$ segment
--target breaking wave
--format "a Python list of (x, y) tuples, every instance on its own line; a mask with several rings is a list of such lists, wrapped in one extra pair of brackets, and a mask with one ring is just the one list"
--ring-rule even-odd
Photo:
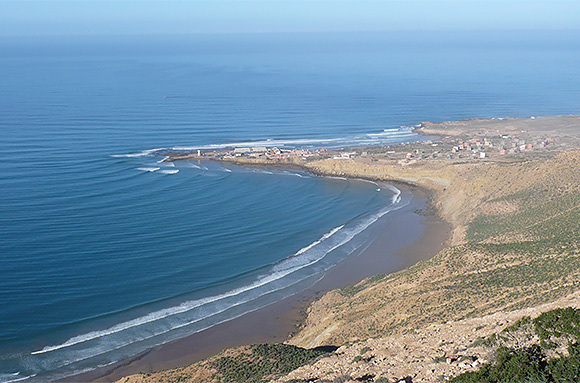
[(203, 145), (185, 146), (178, 146), (145, 150), (135, 153), (110, 155), (113, 157), (125, 157), (130, 158), (150, 156), (160, 152), (173, 151), (214, 150), (218, 150), (237, 147), (256, 147), (260, 146), (267, 147), (294, 148), (322, 148), (335, 149), (360, 146), (366, 146), (383, 145), (395, 143), (419, 141), (424, 138), (413, 131), (414, 127), (407, 126), (403, 126), (398, 128), (386, 129), (378, 133), (371, 133), (360, 135), (335, 138), (303, 139), (267, 139), (251, 141), (246, 141), (230, 143), (220, 143)]
[[(362, 232), (384, 215), (403, 206), (399, 203), (387, 207), (365, 218), (349, 222), (334, 228), (323, 235), (319, 239), (300, 249), (290, 256), (260, 272), (249, 282), (224, 292), (201, 298), (188, 300), (175, 306), (165, 308), (122, 322), (101, 330), (92, 331), (72, 337), (61, 343), (50, 345), (29, 353), (28, 359), (50, 354), (50, 364), (57, 370), (97, 357), (101, 362), (110, 363), (139, 352), (158, 344), (200, 331), (277, 301), (282, 296), (289, 296), (300, 285), (320, 276), (326, 270), (336, 264), (337, 260), (351, 253), (361, 244), (355, 243), (345, 247)], [(400, 202), (400, 191), (393, 187), (396, 199)], [(183, 334), (182, 329), (188, 331)]]
[(171, 169), (169, 170), (161, 170), (160, 173), (165, 174), (172, 175), (170, 174), (175, 174), (179, 172), (179, 169)]

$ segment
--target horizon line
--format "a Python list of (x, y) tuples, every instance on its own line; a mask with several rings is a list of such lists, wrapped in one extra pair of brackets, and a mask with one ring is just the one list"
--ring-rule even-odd
[(487, 29), (480, 28), (434, 29), (395, 29), (373, 30), (291, 30), (269, 31), (265, 30), (245, 31), (205, 31), (183, 32), (135, 32), (113, 33), (104, 32), (92, 33), (57, 33), (35, 34), (4, 34), (0, 33), (0, 38), (11, 37), (21, 37), (25, 38), (34, 37), (88, 37), (125, 36), (129, 37), (144, 36), (176, 36), (231, 35), (266, 35), (317, 34), (339, 34), (362, 33), (389, 33), (446, 32), (452, 33), (461, 32), (485, 32), (489, 33), (516, 32), (580, 32), (580, 27), (576, 28), (517, 28)]

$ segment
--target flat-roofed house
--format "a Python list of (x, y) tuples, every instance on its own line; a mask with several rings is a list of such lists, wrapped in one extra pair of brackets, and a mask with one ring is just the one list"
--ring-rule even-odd
[(265, 147), (252, 147), (251, 150), (252, 152), (257, 153), (263, 153), (267, 152), (267, 148)]

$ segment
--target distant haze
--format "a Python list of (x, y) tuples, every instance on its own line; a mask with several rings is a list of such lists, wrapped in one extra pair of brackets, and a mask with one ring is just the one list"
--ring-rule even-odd
[(387, 1), (285, 0), (251, 1), (201, 0), (188, 2), (182, 1), (80, 1), (0, 1), (0, 35), (7, 36), (37, 35), (138, 34), (227, 33), (250, 32), (293, 32), (417, 30), (508, 30), (579, 29), (580, 1), (524, 1), (520, 0), (452, 1), (429, 0), (407, 1)]

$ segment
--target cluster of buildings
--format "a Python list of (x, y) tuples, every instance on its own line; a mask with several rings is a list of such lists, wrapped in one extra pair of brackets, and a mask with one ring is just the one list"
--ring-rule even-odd
[[(513, 155), (519, 153), (528, 152), (545, 148), (551, 143), (554, 143), (554, 139), (550, 138), (542, 139), (524, 139), (509, 135), (502, 135), (495, 138), (475, 138), (470, 140), (464, 141), (460, 139), (456, 140), (457, 144), (453, 145), (449, 158), (460, 158), (464, 157), (473, 159), (478, 158), (482, 159), (491, 156), (496, 157), (500, 156)], [(461, 154), (465, 154), (463, 157)]]
[(478, 160), (490, 158), (500, 158), (521, 153), (530, 152), (543, 149), (549, 146), (554, 146), (556, 141), (552, 138), (538, 139), (540, 138), (521, 138), (505, 134), (494, 137), (481, 137), (469, 139), (465, 139), (452, 137), (447, 137), (435, 142), (431, 141), (426, 141), (417, 143), (401, 144), (397, 149), (396, 145), (389, 148), (396, 149), (385, 152), (387, 157), (405, 161), (435, 159), (445, 159), (452, 160), (456, 159), (473, 160)]
[(205, 151), (197, 150), (197, 157), (208, 157), (229, 159), (244, 158), (278, 159), (302, 158), (304, 159), (312, 157), (319, 157), (327, 152), (327, 149), (308, 150), (306, 149), (281, 149), (277, 147), (237, 147), (232, 149), (228, 149), (223, 151)]
[(347, 151), (341, 151), (322, 149), (284, 149), (276, 147), (238, 147), (216, 151), (205, 151), (197, 150), (197, 157), (225, 159), (259, 159), (282, 160), (288, 159), (305, 161), (309, 159), (320, 159), (331, 158), (337, 160), (348, 160), (357, 157), (367, 157), (371, 160), (376, 160), (376, 156), (399, 161), (407, 164), (422, 160), (481, 160), (489, 158), (499, 159), (520, 153), (532, 152), (544, 149), (548, 147), (555, 148), (559, 145), (555, 138), (538, 138), (524, 137), (498, 133), (493, 135), (480, 136), (473, 138), (461, 138), (448, 136), (436, 141), (427, 141), (390, 145), (386, 147), (371, 147), (363, 149), (351, 149)]

